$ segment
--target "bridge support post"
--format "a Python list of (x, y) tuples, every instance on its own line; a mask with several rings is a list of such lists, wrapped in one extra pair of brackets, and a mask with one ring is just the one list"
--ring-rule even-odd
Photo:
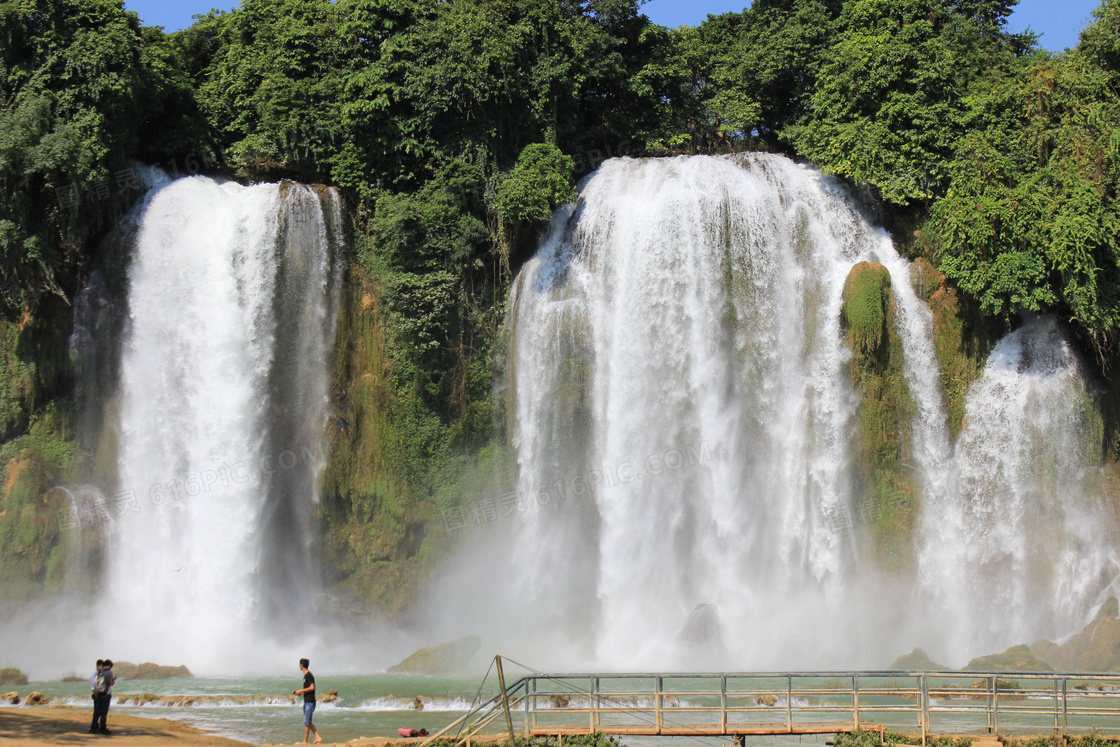
[(859, 676), (852, 676), (853, 702), (853, 731), (858, 732), (860, 727), (859, 708)]
[(501, 657), (499, 654), (495, 656), (497, 674), (500, 688), (504, 713), (511, 745), (511, 747), (516, 747), (516, 743), (509, 703), (508, 693), (506, 689)]
[(598, 698), (598, 685), (599, 679), (596, 677), (591, 677), (589, 683), (589, 723), (590, 733), (595, 733), (597, 725), (597, 715), (596, 710)]
[(787, 732), (793, 734), (792, 727), (792, 675), (787, 676), (787, 703), (786, 707), (787, 727)]
[(1067, 712), (1068, 706), (1067, 689), (1068, 679), (1063, 677), (1062, 686), (1062, 731), (1063, 739), (1067, 740), (1068, 745)]
[(721, 677), (721, 733), (727, 735), (727, 730), (728, 715), (727, 712), (727, 677), (725, 675)]
[(991, 678), (992, 682), (993, 702), (992, 714), (993, 720), (993, 733), (998, 735), (999, 723), (998, 683), (998, 675), (992, 675)]
[(1053, 697), (1054, 711), (1054, 730), (1055, 734), (1060, 734), (1059, 707), (1059, 681), (1056, 677), (1053, 683), (1054, 693)]
[(929, 676), (926, 672), (920, 675), (921, 691), (921, 709), (922, 745), (926, 745), (929, 731), (930, 708), (929, 707)]

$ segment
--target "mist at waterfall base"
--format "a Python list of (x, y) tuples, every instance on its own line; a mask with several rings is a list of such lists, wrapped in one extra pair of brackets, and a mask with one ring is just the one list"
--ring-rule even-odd
[[(482, 634), (484, 651), (499, 651), (543, 670), (771, 670), (884, 667), (916, 646), (952, 667), (1014, 645), (1077, 633), (1115, 591), (1119, 569), (1114, 513), (1101, 498), (1100, 427), (1077, 357), (1053, 319), (1032, 320), (1000, 342), (967, 398), (964, 431), (952, 440), (940, 391), (930, 310), (914, 291), (909, 264), (836, 181), (777, 155), (610, 160), (581, 184), (578, 204), (559, 210), (537, 253), (516, 278), (509, 306), (504, 392), (519, 472), (516, 490), (467, 503), (448, 539), (461, 545), (432, 596), (433, 640), (469, 633)], [(842, 288), (854, 263), (881, 262), (890, 272), (907, 386), (916, 407), (908, 463), (923, 497), (915, 527), (914, 572), (881, 571), (873, 552), (874, 506), (854, 490), (857, 395), (849, 384), (841, 325)]]

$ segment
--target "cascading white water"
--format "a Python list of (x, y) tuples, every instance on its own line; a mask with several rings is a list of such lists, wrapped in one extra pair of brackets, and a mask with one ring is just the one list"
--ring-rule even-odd
[[(580, 660), (602, 667), (879, 667), (918, 644), (956, 662), (1037, 636), (1074, 632), (1087, 607), (1118, 574), (1107, 540), (1111, 528), (1082, 489), (1083, 510), (1066, 509), (1060, 541), (1022, 531), (1023, 505), (1055, 507), (1046, 487), (1089, 476), (1083, 419), (1089, 402), (1067, 345), (1050, 340), (1060, 351), (1006, 371), (1005, 390), (1043, 378), (1065, 395), (1010, 398), (998, 425), (988, 416), (990, 381), (1002, 369), (998, 354), (968, 401), (968, 424), (954, 452), (940, 391), (930, 312), (912, 289), (908, 263), (898, 256), (885, 232), (870, 225), (836, 182), (778, 156), (609, 161), (581, 185), (579, 203), (558, 212), (542, 247), (517, 278), (511, 300), (510, 404), (519, 469), (519, 520), (512, 527), (510, 596), (521, 623), (502, 627), (501, 646), (568, 667)], [(848, 382), (840, 323), (843, 284), (854, 263), (864, 260), (882, 263), (890, 272), (908, 387), (918, 410), (912, 428), (912, 466), (927, 497), (961, 485), (951, 501), (932, 499), (922, 509), (917, 585), (886, 577), (870, 561), (869, 509), (853, 494), (852, 451), (857, 397)], [(1008, 474), (1024, 455), (1006, 451), (1010, 432), (1049, 455), (1049, 483), (1033, 473)], [(699, 629), (722, 631), (722, 641), (693, 646)], [(1031, 594), (1049, 589), (1047, 611), (1033, 614)], [(1031, 334), (1029, 327), (1003, 343), (997, 353)], [(1086, 567), (1092, 570), (1091, 594), (1079, 587)], [(1066, 429), (1034, 426), (1045, 414)], [(997, 630), (998, 622), (1017, 616), (1018, 624)], [(1015, 593), (991, 596), (1004, 583)], [(1010, 605), (992, 610), (992, 598)]]
[(928, 490), (919, 551), (923, 589), (929, 606), (952, 612), (943, 618), (945, 651), (956, 656), (989, 653), (1044, 637), (1054, 639), (1080, 630), (1106, 600), (1117, 594), (1120, 575), (1120, 550), (1116, 550), (1113, 512), (1104, 507), (1100, 486), (1100, 422), (1074, 352), (1053, 319), (1034, 319), (1001, 340), (991, 352), (982, 376), (967, 394), (965, 425), (939, 490)]
[[(617, 666), (663, 663), (691, 610), (699, 604), (716, 604), (728, 652), (738, 661), (777, 666), (852, 661), (868, 635), (850, 611), (876, 584), (858, 569), (856, 534), (839, 519), (851, 515), (850, 443), (855, 400), (842, 367), (847, 357), (839, 329), (843, 283), (855, 261), (898, 261), (887, 235), (868, 224), (832, 181), (780, 157), (755, 156), (738, 160), (705, 157), (607, 163), (582, 186), (579, 209), (559, 217), (537, 257), (522, 270), (513, 297), (516, 430), (521, 494), (530, 508), (518, 534), (522, 598), (533, 601), (596, 661)], [(574, 477), (596, 483), (593, 498), (576, 499), (569, 485)]]
[(194, 667), (225, 672), (252, 661), (260, 632), (286, 630), (276, 617), (280, 598), (294, 611), (313, 599), (317, 586), (310, 558), (309, 506), (315, 501), (314, 476), (321, 466), (320, 438), (327, 412), (327, 365), (337, 308), (340, 214), (337, 196), (331, 193), (326, 214), (315, 191), (303, 186), (266, 184), (248, 187), (191, 176), (157, 190), (144, 204), (129, 273), (128, 319), (123, 336), (120, 370), (119, 488), (113, 497), (115, 518), (109, 546), (105, 631), (129, 656), (191, 662)]

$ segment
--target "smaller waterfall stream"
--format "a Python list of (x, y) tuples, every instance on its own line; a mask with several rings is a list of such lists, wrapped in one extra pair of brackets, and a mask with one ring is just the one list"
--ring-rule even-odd
[(1034, 319), (999, 342), (990, 355), (982, 376), (968, 393), (964, 427), (938, 489), (927, 491), (920, 547), (921, 579), (930, 606), (951, 611), (943, 620), (947, 632), (946, 651), (988, 653), (1043, 637), (1054, 639), (1080, 630), (1103, 602), (1120, 591), (1120, 553), (1115, 544), (1115, 519), (1103, 502), (1099, 462), (1101, 426), (1076, 355), (1053, 319)]
[(240, 661), (256, 661), (254, 648), (267, 645), (269, 636), (292, 631), (319, 587), (311, 553), (310, 507), (316, 499), (315, 476), (322, 465), (321, 439), (327, 411), (327, 363), (333, 343), (339, 279), (340, 208), (333, 190), (322, 198), (310, 188), (286, 183), (246, 187), (193, 176), (166, 185), (149, 196), (135, 235), (120, 371), (119, 489), (113, 495), (114, 529), (109, 541), (105, 630), (134, 656), (183, 658), (197, 667), (228, 671)]

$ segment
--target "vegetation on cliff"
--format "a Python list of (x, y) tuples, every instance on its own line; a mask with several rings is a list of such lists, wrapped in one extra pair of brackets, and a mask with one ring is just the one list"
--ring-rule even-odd
[(857, 504), (868, 503), (866, 513), (872, 520), (878, 560), (886, 568), (897, 571), (909, 569), (913, 562), (914, 531), (918, 505), (918, 487), (913, 470), (906, 466), (910, 448), (910, 428), (916, 409), (906, 383), (901, 340), (898, 333), (897, 314), (888, 271), (883, 265), (861, 261), (853, 267), (845, 283), (842, 313), (846, 342), (853, 353), (848, 368), (853, 385), (862, 395), (857, 411), (857, 448), (860, 477), (856, 492)]

